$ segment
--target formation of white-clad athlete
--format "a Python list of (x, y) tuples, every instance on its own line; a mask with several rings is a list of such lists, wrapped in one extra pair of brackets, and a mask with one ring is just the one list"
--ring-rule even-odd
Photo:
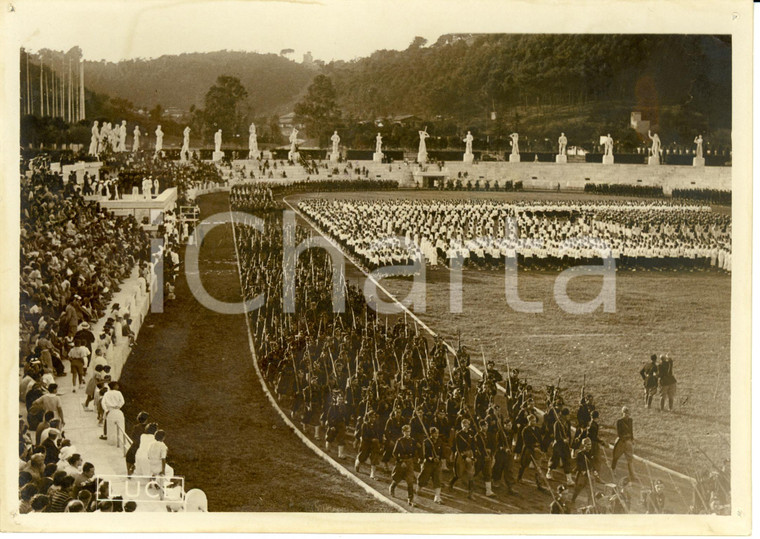
[(712, 211), (709, 206), (660, 201), (518, 201), (502, 202), (490, 200), (444, 201), (403, 200), (385, 201), (308, 199), (300, 202), (299, 207), (326, 232), (339, 241), (370, 268), (426, 262), (433, 266), (456, 259), (477, 263), (497, 263), (509, 257), (530, 263), (561, 261), (578, 263), (608, 257), (630, 265), (711, 266), (731, 271), (731, 216)]

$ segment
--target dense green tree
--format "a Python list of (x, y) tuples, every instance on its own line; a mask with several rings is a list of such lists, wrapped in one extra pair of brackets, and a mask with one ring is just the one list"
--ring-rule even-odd
[(224, 140), (232, 140), (237, 136), (247, 133), (248, 128), (246, 107), (244, 105), (248, 94), (238, 78), (225, 75), (217, 77), (216, 84), (210, 87), (206, 94), (204, 102), (205, 106), (203, 114), (205, 128), (203, 133), (207, 138), (213, 135), (218, 129), (222, 129)]
[(296, 115), (306, 126), (307, 134), (311, 137), (317, 138), (320, 146), (327, 146), (332, 133), (338, 126), (341, 117), (336, 100), (336, 93), (331, 80), (328, 76), (320, 74), (316, 76), (309, 87), (305, 96), (294, 108)]

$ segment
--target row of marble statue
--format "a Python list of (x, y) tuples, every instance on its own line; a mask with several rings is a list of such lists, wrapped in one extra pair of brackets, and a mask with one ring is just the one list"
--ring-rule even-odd
[[(122, 152), (126, 151), (126, 121), (122, 121), (120, 126), (112, 126), (110, 122), (105, 124), (98, 131), (98, 121), (95, 121), (92, 128), (92, 135), (89, 151), (89, 155), (99, 155), (109, 144), (113, 151)], [(649, 149), (649, 164), (658, 164), (662, 153), (661, 142), (658, 134), (653, 134), (649, 130), (648, 135), (653, 144)], [(248, 159), (258, 159), (260, 155), (255, 124), (249, 125), (249, 152)], [(426, 126), (419, 134), (418, 162), (424, 165), (427, 161), (426, 139), (430, 137)], [(604, 146), (603, 163), (608, 164), (613, 163), (613, 138), (609, 134), (601, 140)], [(510, 162), (520, 162), (519, 134), (515, 132), (509, 135), (511, 148)], [(555, 160), (559, 163), (567, 163), (567, 137), (562, 132), (558, 140), (558, 153)], [(293, 128), (289, 138), (290, 145), (289, 160), (298, 161), (297, 145), (300, 141), (298, 137), (299, 129)], [(190, 126), (183, 131), (183, 143), (180, 153), (180, 160), (187, 161), (190, 157)], [(464, 162), (472, 162), (474, 158), (472, 147), (474, 138), (469, 130), (464, 140), (465, 146)], [(222, 158), (222, 129), (218, 129), (214, 136), (215, 148), (212, 160), (217, 161)], [(332, 149), (329, 157), (331, 161), (338, 161), (340, 137), (336, 130), (331, 138)], [(703, 140), (701, 134), (694, 139), (696, 146), (695, 164), (704, 164), (703, 153)], [(155, 132), (156, 140), (155, 153), (159, 154), (163, 148), (163, 133), (159, 124)], [(383, 157), (382, 148), (382, 135), (377, 133), (374, 160), (381, 161)], [(137, 125), (134, 130), (132, 152), (138, 151), (140, 146), (140, 129)]]

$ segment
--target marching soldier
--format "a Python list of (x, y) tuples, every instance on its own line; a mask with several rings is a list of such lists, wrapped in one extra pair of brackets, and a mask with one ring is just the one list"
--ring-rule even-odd
[(590, 475), (598, 478), (598, 474), (595, 470), (594, 459), (591, 450), (591, 440), (588, 438), (583, 438), (581, 445), (581, 449), (576, 455), (576, 472), (572, 502), (574, 502), (581, 491), (587, 488), (589, 489), (588, 498), (589, 504), (593, 504), (594, 491), (590, 481)]
[(617, 439), (614, 445), (611, 465), (611, 469), (614, 471), (618, 461), (621, 456), (625, 455), (627, 463), (629, 476), (630, 481), (635, 481), (635, 475), (633, 471), (633, 445), (634, 439), (633, 428), (633, 424), (628, 407), (624, 406), (622, 409), (622, 417), (616, 421)]
[(467, 480), (468, 498), (472, 499), (473, 485), (473, 481), (475, 474), (474, 441), (470, 427), (470, 419), (463, 419), (459, 430), (455, 433), (454, 448), (455, 452), (454, 463), (454, 475), (449, 483), (449, 488), (453, 489), (455, 483), (460, 479)]
[(359, 450), (354, 465), (355, 472), (359, 473), (361, 465), (369, 458), (371, 466), (370, 479), (376, 479), (376, 468), (380, 461), (381, 457), (381, 448), (380, 444), (383, 434), (383, 430), (381, 422), (376, 413), (372, 410), (368, 410), (365, 415), (364, 419), (358, 432), (359, 444)]
[(522, 429), (522, 450), (520, 456), (520, 467), (517, 477), (517, 481), (520, 482), (526, 469), (532, 464), (535, 466), (535, 480), (536, 486), (539, 491), (545, 491), (540, 482), (540, 473), (538, 466), (537, 453), (540, 452), (540, 440), (541, 436), (539, 428), (536, 425), (536, 416), (532, 414), (527, 417), (528, 425)]
[(421, 472), (417, 480), (418, 488), (424, 488), (427, 484), (428, 480), (432, 478), (432, 484), (434, 491), (434, 502), (438, 504), (442, 504), (441, 493), (442, 470), (441, 466), (443, 451), (443, 442), (436, 427), (431, 427), (429, 431), (429, 437), (425, 439), (423, 443)]
[(408, 425), (403, 425), (402, 430), (402, 437), (397, 440), (394, 446), (393, 453), (395, 460), (395, 464), (392, 474), (392, 481), (389, 487), (390, 496), (395, 496), (395, 489), (401, 481), (407, 482), (407, 503), (413, 507), (415, 477), (414, 468), (414, 459), (417, 452), (417, 448), (415, 443), (411, 436), (411, 427)]
[(553, 428), (552, 454), (549, 466), (546, 475), (546, 479), (551, 479), (553, 470), (558, 467), (561, 463), (566, 476), (567, 485), (573, 485), (571, 473), (570, 457), (571, 437), (572, 433), (570, 424), (568, 420), (569, 412), (568, 408), (562, 408), (560, 416), (555, 422)]

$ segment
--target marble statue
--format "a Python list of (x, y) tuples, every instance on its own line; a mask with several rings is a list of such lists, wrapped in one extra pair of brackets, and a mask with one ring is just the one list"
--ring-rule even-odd
[(189, 147), (191, 127), (186, 126), (183, 132), (183, 144), (180, 153), (180, 161), (188, 161), (190, 153)]
[(249, 152), (248, 159), (253, 160), (258, 158), (260, 154), (258, 149), (256, 128), (254, 123), (251, 123), (249, 127)]
[(608, 134), (605, 140), (604, 145), (604, 155), (607, 156), (612, 156), (613, 154), (613, 146), (614, 142), (610, 134)]
[(340, 138), (336, 130), (334, 133), (331, 138), (332, 144), (332, 152), (334, 153), (338, 153), (338, 149), (340, 140)]
[(420, 164), (423, 164), (427, 162), (426, 139), (431, 136), (427, 133), (427, 127), (422, 131), (418, 131), (419, 137), (420, 139), (418, 153), (418, 159), (417, 159)]
[(126, 146), (127, 128), (127, 121), (123, 120), (119, 129), (119, 139), (118, 152), (127, 152)]
[(163, 146), (163, 137), (164, 135), (161, 129), (161, 125), (158, 125), (155, 132), (156, 140), (155, 154), (160, 154), (162, 150)]
[(215, 148), (215, 152), (219, 152), (221, 151), (222, 141), (222, 129), (219, 129), (215, 134), (214, 138)]
[(299, 157), (296, 146), (298, 140), (297, 135), (298, 137), (298, 130), (294, 127), (289, 137), (289, 140), (291, 144), (290, 150), (288, 155), (288, 159), (292, 161), (297, 161)]
[(463, 140), (466, 144), (466, 148), (465, 153), (468, 154), (472, 154), (472, 145), (474, 138), (471, 134), (471, 133), (472, 132), (468, 131), (466, 136)]
[(98, 127), (99, 123), (98, 121), (94, 121), (91, 132), (92, 134), (88, 154), (91, 155), (97, 155), (98, 151), (99, 141), (100, 137)]
[(139, 149), (140, 145), (140, 137), (141, 135), (139, 126), (135, 126), (135, 128), (133, 134), (133, 142), (132, 151), (136, 153)]
[(648, 135), (652, 142), (652, 146), (650, 150), (650, 155), (659, 157), (661, 150), (661, 143), (658, 134), (651, 135), (653, 134), (649, 130)]
[(520, 154), (519, 149), (519, 137), (518, 133), (513, 133), (509, 135), (509, 136), (511, 140), (512, 149), (511, 154), (514, 155), (518, 155)]
[(558, 140), (559, 148), (558, 156), (559, 155), (566, 155), (567, 141), (567, 139), (564, 133), (561, 133), (561, 135)]
[(378, 133), (376, 139), (376, 145), (375, 152), (378, 153), (382, 153), (382, 137), (380, 133)]
[(694, 140), (694, 143), (697, 145), (696, 150), (696, 157), (699, 158), (703, 158), (703, 140), (702, 135), (698, 135)]

